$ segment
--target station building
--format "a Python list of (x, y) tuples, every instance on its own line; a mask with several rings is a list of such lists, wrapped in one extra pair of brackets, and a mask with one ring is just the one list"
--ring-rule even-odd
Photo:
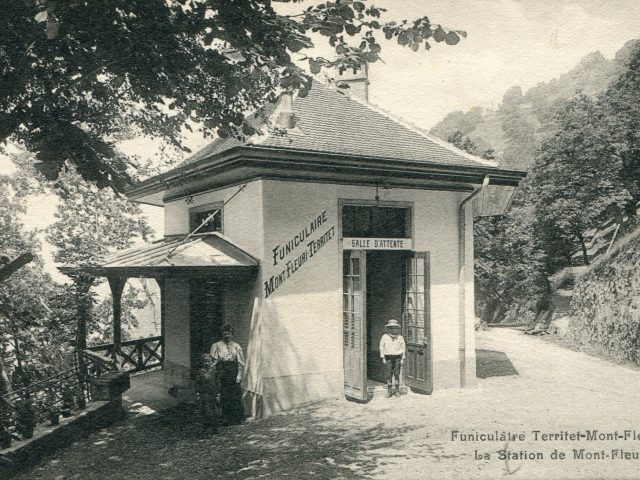
[[(368, 103), (368, 79), (358, 72), (342, 72), (340, 79), (351, 86), (347, 90), (316, 81), (306, 98), (282, 94), (278, 102), (248, 120), (260, 133), (244, 139), (219, 138), (173, 170), (135, 185), (127, 193), (133, 201), (165, 207), (165, 237), (157, 242), (112, 254), (101, 268), (117, 291), (128, 277), (157, 278), (162, 294), (165, 387), (188, 385), (201, 353), (219, 339), (221, 326), (227, 322), (235, 328), (235, 340), (243, 346), (247, 362), (243, 385), (251, 415), (263, 416), (317, 399), (341, 396), (364, 402), (372, 385), (385, 381), (377, 345), (389, 318), (400, 320), (408, 347), (403, 380), (410, 389), (427, 394), (437, 389), (475, 384), (474, 286), (473, 277), (473, 218), (504, 213), (524, 173), (500, 168), (496, 162), (474, 157)], [(193, 234), (206, 217), (211, 221)]]

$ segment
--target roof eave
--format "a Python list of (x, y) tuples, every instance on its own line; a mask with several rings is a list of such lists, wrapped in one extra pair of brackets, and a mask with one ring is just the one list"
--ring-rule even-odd
[[(352, 165), (356, 163), (364, 166), (369, 165), (373, 168), (387, 166), (403, 166), (425, 173), (431, 172), (440, 175), (449, 173), (456, 175), (465, 174), (478, 179), (471, 183), (481, 183), (484, 176), (488, 175), (503, 184), (517, 186), (526, 175), (525, 171), (503, 169), (499, 167), (480, 165), (476, 166), (439, 164), (434, 162), (430, 162), (383, 157), (361, 156), (272, 147), (250, 145), (248, 146), (237, 146), (223, 152), (209, 156), (189, 164), (184, 164), (168, 172), (148, 179), (128, 188), (125, 192), (130, 199), (143, 203), (149, 203), (162, 206), (162, 202), (158, 201), (153, 202), (149, 201), (152, 195), (157, 194), (176, 187), (176, 182), (203, 171), (226, 165), (232, 162), (244, 159), (271, 161), (284, 160), (301, 162), (303, 156), (308, 159), (322, 159), (324, 168), (339, 166), (348, 161)], [(336, 165), (330, 161), (341, 162)], [(318, 169), (323, 167), (315, 165)]]
[(253, 265), (249, 266), (152, 266), (130, 267), (85, 267), (63, 266), (57, 267), (61, 272), (69, 276), (81, 274), (93, 275), (99, 277), (142, 278), (192, 277), (197, 277), (201, 276), (210, 277), (218, 276), (222, 278), (239, 278), (252, 276), (258, 269), (258, 265)]

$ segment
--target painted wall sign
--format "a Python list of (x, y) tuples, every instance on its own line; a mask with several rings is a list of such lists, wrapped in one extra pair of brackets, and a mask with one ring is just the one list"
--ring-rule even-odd
[[(292, 235), (286, 243), (277, 245), (272, 249), (273, 265), (275, 266), (280, 265), (280, 272), (270, 276), (264, 283), (264, 288), (265, 298), (267, 298), (287, 280), (293, 276), (300, 268), (331, 240), (335, 237), (336, 231), (335, 225), (327, 226), (327, 212), (325, 210), (310, 221), (296, 233)], [(322, 232), (317, 238), (313, 239), (313, 237), (318, 234), (318, 230)]]
[(308, 238), (323, 225), (327, 223), (327, 213), (325, 209), (323, 212), (315, 217), (297, 232), (284, 244), (279, 244), (272, 248), (273, 264), (275, 266), (287, 256), (293, 252), (299, 245), (304, 244), (306, 239)]
[(379, 238), (351, 237), (349, 238), (343, 238), (343, 248), (350, 250), (412, 250), (413, 246), (412, 239), (404, 238)]

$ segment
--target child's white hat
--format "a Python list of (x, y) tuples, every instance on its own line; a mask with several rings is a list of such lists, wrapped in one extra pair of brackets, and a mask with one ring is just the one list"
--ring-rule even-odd
[(400, 327), (400, 325), (397, 320), (391, 318), (385, 326), (385, 328), (394, 327)]

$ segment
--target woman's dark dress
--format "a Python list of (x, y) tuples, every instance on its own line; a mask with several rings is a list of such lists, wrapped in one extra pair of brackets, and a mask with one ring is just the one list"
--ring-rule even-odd
[(212, 344), (211, 354), (216, 364), (216, 369), (220, 388), (221, 406), (223, 421), (229, 424), (241, 423), (244, 419), (245, 415), (242, 400), (242, 393), (240, 385), (237, 381), (238, 375), (242, 375), (244, 364), (242, 349), (237, 343), (233, 342), (227, 344), (223, 341)]

